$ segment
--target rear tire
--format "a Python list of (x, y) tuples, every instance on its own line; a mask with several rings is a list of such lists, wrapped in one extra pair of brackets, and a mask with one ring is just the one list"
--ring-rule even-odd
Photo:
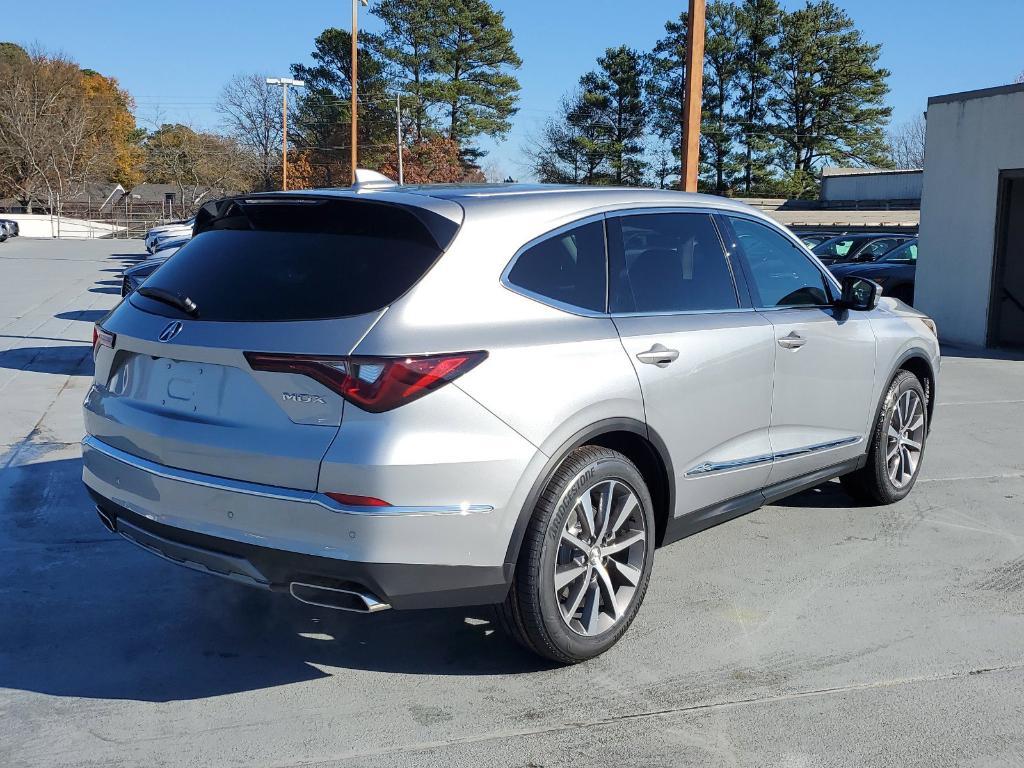
[(618, 452), (595, 446), (584, 446), (571, 452), (554, 474), (537, 503), (524, 538), (509, 594), (497, 610), (500, 623), (513, 638), (533, 653), (563, 664), (574, 664), (599, 655), (613, 646), (629, 627), (644, 599), (653, 566), (655, 528), (650, 494), (639, 471), (631, 461)]
[(891, 504), (906, 497), (916, 482), (923, 457), (928, 428), (928, 417), (926, 396), (920, 381), (910, 372), (901, 369), (894, 378), (886, 394), (873, 431), (866, 466), (839, 479), (845, 491), (857, 500), (869, 504)]

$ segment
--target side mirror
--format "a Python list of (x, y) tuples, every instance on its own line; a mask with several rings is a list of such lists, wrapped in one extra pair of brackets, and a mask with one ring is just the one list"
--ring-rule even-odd
[(841, 308), (857, 311), (868, 311), (876, 307), (882, 294), (882, 286), (870, 280), (854, 276), (847, 276), (842, 279), (842, 295), (838, 303)]

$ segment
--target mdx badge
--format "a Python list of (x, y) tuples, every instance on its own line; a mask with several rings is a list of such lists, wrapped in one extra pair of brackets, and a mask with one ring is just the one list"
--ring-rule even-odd
[(282, 400), (289, 402), (293, 402), (307, 404), (326, 404), (324, 398), (318, 395), (305, 393), (292, 393), (284, 392), (282, 395)]
[(183, 328), (183, 323), (179, 321), (173, 321), (164, 327), (157, 338), (161, 342), (168, 342), (177, 336)]

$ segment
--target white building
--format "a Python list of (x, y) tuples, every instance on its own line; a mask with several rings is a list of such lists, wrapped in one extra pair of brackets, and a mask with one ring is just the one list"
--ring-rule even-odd
[(926, 150), (920, 229), (920, 257), (916, 277), (915, 305), (935, 318), (942, 340), (974, 346), (1024, 346), (1024, 84), (932, 97), (928, 104)]
[(899, 170), (868, 168), (826, 167), (822, 170), (820, 199), (829, 203), (849, 203), (872, 202), (900, 203), (910, 207), (916, 207), (921, 198), (922, 182), (922, 173), (921, 169)]

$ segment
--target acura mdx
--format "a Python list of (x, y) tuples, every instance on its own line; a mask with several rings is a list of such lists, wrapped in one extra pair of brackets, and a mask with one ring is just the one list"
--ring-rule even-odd
[(348, 189), (259, 194), (208, 202), (197, 215), (193, 238), (95, 327), (95, 379), (85, 401), (84, 480), (108, 529), (170, 561), (321, 606), (360, 611), (493, 604), (504, 627), (529, 649), (562, 663), (579, 662), (607, 650), (627, 629), (644, 600), (657, 548), (837, 476), (857, 499), (891, 504), (909, 493), (919, 473), (935, 397), (940, 352), (933, 321), (859, 278), (837, 281), (793, 235), (753, 208), (726, 199), (668, 191), (528, 185), (403, 187), (377, 182)]

